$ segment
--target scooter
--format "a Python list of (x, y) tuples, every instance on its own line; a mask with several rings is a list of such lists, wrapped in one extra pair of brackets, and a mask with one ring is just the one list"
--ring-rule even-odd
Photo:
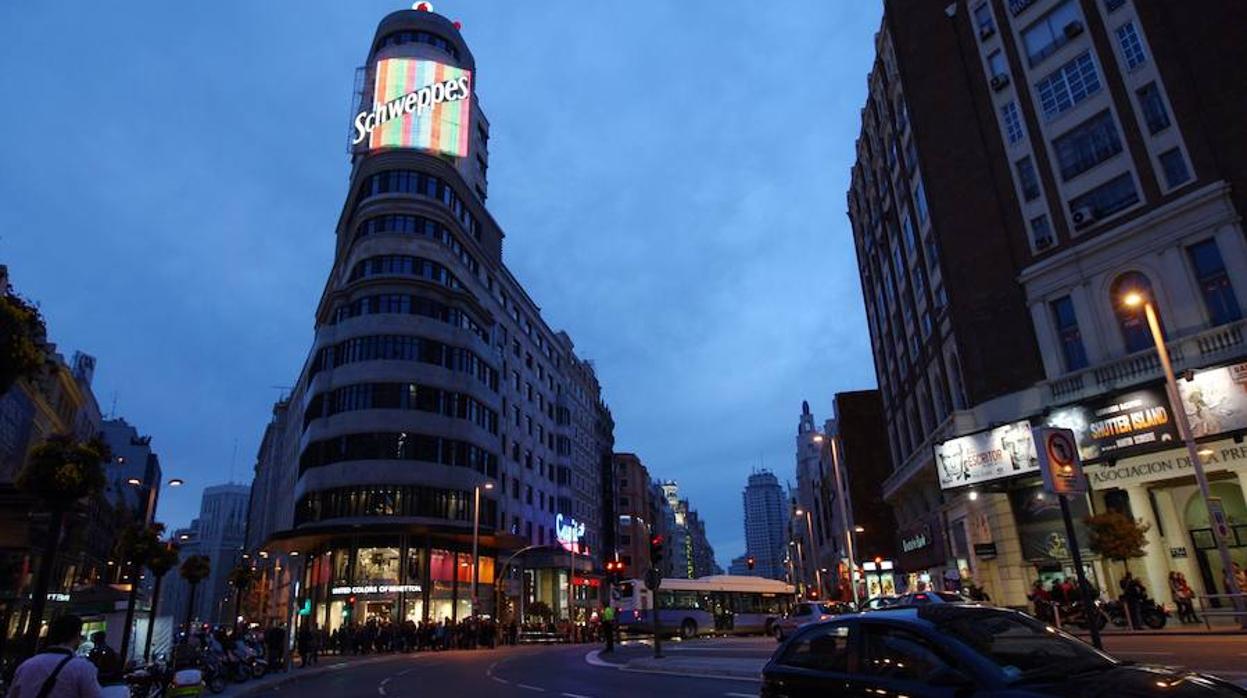
[[(1167, 610), (1162, 607), (1150, 598), (1145, 598), (1140, 601), (1139, 617), (1143, 625), (1150, 629), (1161, 629), (1166, 625), (1169, 614)], [(1128, 627), (1128, 623), (1125, 605), (1122, 601), (1114, 601), (1107, 604), (1107, 611), (1111, 620), (1116, 627)]]

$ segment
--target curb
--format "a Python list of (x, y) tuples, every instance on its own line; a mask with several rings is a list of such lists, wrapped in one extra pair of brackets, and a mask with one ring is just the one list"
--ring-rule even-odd
[[(1242, 636), (1247, 637), (1247, 630), (1240, 629), (1226, 630), (1199, 631), (1193, 630), (1176, 630), (1172, 631), (1158, 630), (1100, 632), (1100, 636), (1104, 638), (1119, 637), (1191, 637), (1208, 636), (1212, 637), (1223, 636)], [(1090, 633), (1084, 630), (1071, 631), (1067, 630), (1064, 631), (1079, 637), (1090, 637)]]
[(680, 671), (679, 660), (672, 660), (671, 669), (651, 667), (632, 666), (634, 662), (645, 661), (651, 658), (645, 658), (630, 660), (625, 663), (613, 663), (600, 658), (601, 649), (588, 652), (584, 657), (584, 661), (592, 666), (607, 668), (630, 672), (679, 676), (685, 677), (743, 681), (760, 682), (762, 677), (754, 672), (744, 673), (735, 673), (727, 672), (715, 674), (710, 674), (703, 671)]
[(293, 667), (287, 670), (285, 675), (270, 682), (258, 683), (251, 681), (244, 684), (234, 684), (239, 690), (235, 693), (230, 693), (228, 688), (222, 695), (232, 698), (242, 698), (266, 690), (287, 685), (305, 679), (315, 678), (336, 671), (378, 663), (394, 657), (394, 655), (386, 655), (342, 663), (337, 663), (320, 667), (313, 671), (302, 671)]

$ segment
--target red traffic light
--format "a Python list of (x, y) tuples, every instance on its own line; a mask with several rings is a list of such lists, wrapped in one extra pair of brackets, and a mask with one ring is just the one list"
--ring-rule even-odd
[(651, 537), (650, 542), (651, 546), (657, 547), (662, 545), (664, 541), (664, 537), (660, 534), (657, 534)]

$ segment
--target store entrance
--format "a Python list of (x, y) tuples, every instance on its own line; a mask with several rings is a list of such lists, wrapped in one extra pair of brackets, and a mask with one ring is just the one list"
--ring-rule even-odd
[(391, 620), (393, 616), (394, 602), (387, 600), (369, 601), (365, 603), (365, 611), (364, 618), (365, 622), (372, 620), (383, 621), (387, 621)]

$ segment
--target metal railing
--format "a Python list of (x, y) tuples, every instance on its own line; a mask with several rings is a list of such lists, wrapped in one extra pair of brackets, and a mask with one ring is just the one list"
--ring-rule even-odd
[[(1247, 610), (1238, 610), (1247, 608), (1247, 592), (1239, 594), (1213, 594), (1197, 596), (1200, 608), (1199, 613), (1204, 622), (1207, 629), (1211, 630), (1210, 617), (1227, 617), (1234, 618), (1247, 629)], [(1211, 606), (1214, 601), (1219, 605)]]

